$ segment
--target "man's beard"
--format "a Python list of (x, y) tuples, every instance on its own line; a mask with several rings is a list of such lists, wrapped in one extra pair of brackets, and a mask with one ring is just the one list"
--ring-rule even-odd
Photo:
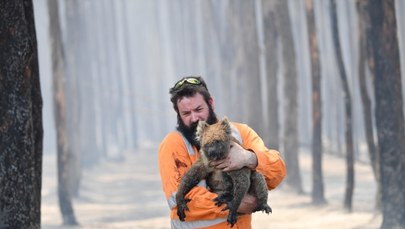
[[(177, 115), (177, 121), (178, 127), (177, 125), (177, 130), (181, 132), (183, 135), (192, 145), (197, 147), (197, 149), (200, 149), (200, 145), (199, 141), (196, 140), (196, 130), (198, 125), (198, 121), (193, 123), (191, 123), (190, 127), (186, 126), (179, 115)], [(209, 108), (209, 113), (208, 118), (206, 121), (209, 125), (216, 123), (217, 121), (216, 115), (210, 105)]]

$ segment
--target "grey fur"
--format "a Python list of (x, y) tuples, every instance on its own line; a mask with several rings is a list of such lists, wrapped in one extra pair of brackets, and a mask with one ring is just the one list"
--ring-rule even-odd
[(185, 198), (186, 194), (203, 179), (205, 179), (210, 190), (218, 194), (218, 197), (213, 200), (219, 206), (225, 203), (226, 207), (222, 210), (229, 210), (227, 221), (232, 227), (237, 221), (237, 211), (242, 200), (246, 193), (253, 195), (257, 198), (257, 208), (253, 211), (265, 211), (267, 214), (272, 211), (267, 203), (268, 193), (267, 186), (263, 175), (246, 167), (236, 170), (228, 172), (224, 172), (220, 169), (210, 166), (211, 161), (222, 159), (227, 157), (232, 141), (239, 142), (231, 136), (231, 128), (228, 120), (225, 118), (214, 125), (208, 125), (205, 121), (200, 121), (197, 130), (197, 137), (201, 145), (200, 156), (183, 177), (176, 195), (177, 207), (177, 214), (183, 222), (186, 216), (184, 211), (188, 211), (187, 203), (190, 199)]

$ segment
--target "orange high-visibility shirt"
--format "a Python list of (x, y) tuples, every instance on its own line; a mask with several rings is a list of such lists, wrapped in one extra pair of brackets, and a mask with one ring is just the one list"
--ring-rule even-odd
[[(197, 149), (187, 144), (180, 132), (174, 131), (166, 136), (159, 146), (159, 165), (161, 178), (163, 189), (171, 211), (172, 228), (230, 228), (226, 221), (229, 211), (222, 211), (224, 206), (216, 206), (213, 200), (218, 195), (207, 190), (203, 182), (189, 191), (186, 197), (192, 200), (186, 204), (190, 210), (185, 212), (186, 216), (184, 223), (180, 221), (177, 215), (177, 209), (175, 197), (177, 190), (183, 176), (199, 156)], [(278, 151), (268, 149), (262, 140), (255, 131), (245, 124), (232, 122), (232, 124), (239, 132), (242, 141), (242, 145), (245, 149), (253, 151), (256, 155), (258, 160), (257, 171), (264, 175), (269, 190), (276, 188), (281, 182), (286, 174), (286, 169), (285, 164)], [(251, 228), (251, 214), (238, 216), (237, 222), (232, 229), (244, 229)], [(193, 152), (189, 153), (190, 149)]]

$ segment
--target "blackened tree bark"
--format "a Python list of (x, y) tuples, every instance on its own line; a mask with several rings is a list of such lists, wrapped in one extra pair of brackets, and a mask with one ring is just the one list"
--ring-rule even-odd
[(312, 202), (315, 204), (323, 204), (326, 202), (324, 196), (324, 190), (322, 166), (322, 132), (321, 123), (322, 119), (321, 98), (321, 90), (320, 85), (321, 79), (319, 54), (317, 33), (316, 32), (315, 17), (313, 5), (313, 0), (306, 0), (305, 2), (308, 31), (310, 52), (312, 83), (312, 118), (313, 122), (312, 147), (312, 157), (313, 161), (312, 168)]
[(379, 170), (379, 157), (377, 144), (374, 139), (374, 132), (371, 100), (367, 88), (366, 72), (365, 71), (367, 66), (368, 66), (372, 75), (374, 71), (374, 58), (372, 54), (372, 47), (370, 39), (372, 37), (370, 31), (371, 26), (368, 11), (369, 1), (359, 0), (356, 2), (359, 19), (359, 64), (358, 68), (360, 92), (361, 96), (365, 132), (371, 166), (377, 185), (377, 192), (375, 202), (376, 209), (381, 209), (381, 182)]
[(276, 23), (275, 0), (265, 0), (267, 1), (262, 1), (264, 33), (264, 42), (266, 59), (267, 95), (268, 110), (267, 111), (268, 117), (263, 117), (268, 120), (269, 136), (264, 139), (266, 145), (270, 148), (279, 149), (279, 131), (280, 127), (279, 123), (278, 106), (278, 101), (277, 84), (278, 86), (277, 74), (279, 65), (278, 62), (278, 39), (279, 35), (276, 27)]
[(335, 49), (336, 57), (343, 90), (345, 105), (345, 131), (346, 153), (346, 164), (347, 168), (345, 193), (344, 200), (344, 208), (349, 211), (353, 210), (352, 209), (352, 204), (354, 185), (354, 159), (353, 144), (352, 121), (352, 114), (351, 95), (348, 83), (347, 76), (343, 61), (343, 57), (341, 51), (341, 47), (340, 43), (337, 17), (336, 6), (335, 0), (331, 0), (331, 13), (332, 33), (332, 37)]
[(57, 131), (57, 154), (58, 176), (58, 191), (59, 205), (63, 220), (63, 225), (77, 225), (77, 224), (72, 205), (72, 196), (70, 186), (69, 170), (72, 169), (71, 162), (72, 159), (70, 147), (68, 143), (66, 114), (65, 101), (64, 66), (64, 58), (61, 32), (59, 20), (58, 1), (52, 0), (48, 0), (48, 7), (50, 22), (50, 35), (52, 54), (53, 85), (54, 95), (54, 108), (55, 124)]
[(16, 0), (12, 1), (0, 0), (0, 7), (0, 115), (0, 228), (40, 228), (41, 183), (42, 169), (42, 150), (43, 138), (42, 115), (42, 102), (39, 79), (37, 44), (32, 1), (28, 0)]
[(370, 3), (369, 13), (372, 27), (371, 26), (372, 35), (371, 40), (374, 51), (375, 68), (374, 75), (374, 85), (376, 101), (376, 107), (375, 112), (380, 158), (380, 167), (382, 190), (382, 203), (383, 223), (381, 228), (405, 228), (405, 197), (404, 193), (405, 187), (405, 181), (403, 177), (405, 173), (405, 135), (402, 92), (400, 65), (395, 8), (395, 0), (377, 1), (379, 0), (371, 0)]
[(298, 193), (303, 193), (302, 181), (300, 171), (298, 152), (299, 151), (298, 134), (298, 100), (297, 95), (298, 91), (295, 55), (295, 49), (289, 12), (288, 5), (288, 1), (282, 0), (278, 0), (276, 3), (277, 21), (277, 30), (279, 31), (281, 44), (282, 44), (284, 68), (284, 91), (283, 89), (284, 97), (284, 128), (283, 141), (286, 165), (288, 169), (286, 180), (286, 183)]

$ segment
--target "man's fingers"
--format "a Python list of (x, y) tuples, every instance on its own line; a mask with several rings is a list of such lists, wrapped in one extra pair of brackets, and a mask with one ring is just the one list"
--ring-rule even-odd
[(214, 167), (218, 169), (222, 169), (226, 171), (227, 169), (228, 167), (229, 169), (230, 163), (226, 161), (216, 161), (214, 162), (210, 162), (210, 166)]
[(210, 166), (214, 167), (218, 167), (216, 166), (220, 165), (224, 163), (224, 160), (219, 160), (215, 161), (211, 161), (210, 163)]
[(223, 169), (227, 167), (227, 164), (226, 163), (223, 163), (219, 164), (215, 167), (218, 169)]

